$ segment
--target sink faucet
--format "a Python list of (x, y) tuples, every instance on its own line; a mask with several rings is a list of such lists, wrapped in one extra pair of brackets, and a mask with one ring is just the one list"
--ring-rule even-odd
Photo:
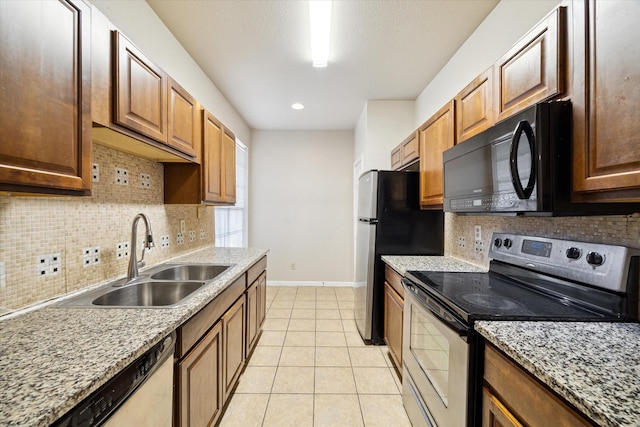
[[(130, 258), (128, 268), (128, 273), (126, 281), (123, 283), (128, 283), (137, 278), (139, 274), (138, 269), (144, 267), (145, 264), (144, 259), (145, 249), (151, 250), (154, 245), (150, 222), (147, 216), (143, 213), (139, 213), (133, 218), (130, 253)], [(137, 261), (137, 225), (140, 218), (144, 221), (146, 229), (146, 237), (143, 248), (140, 261)]]

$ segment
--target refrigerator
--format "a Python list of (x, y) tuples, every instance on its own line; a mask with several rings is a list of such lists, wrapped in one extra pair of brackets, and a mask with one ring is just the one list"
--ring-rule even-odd
[(444, 255), (444, 215), (442, 210), (420, 210), (419, 201), (419, 171), (389, 171), (369, 170), (360, 176), (358, 184), (358, 195), (356, 245), (356, 265), (354, 315), (358, 331), (366, 344), (384, 344), (384, 264), (381, 259), (381, 255)]

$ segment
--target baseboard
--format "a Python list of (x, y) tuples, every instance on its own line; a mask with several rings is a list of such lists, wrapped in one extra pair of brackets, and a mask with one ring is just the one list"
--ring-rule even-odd
[(355, 287), (357, 283), (353, 282), (341, 282), (319, 281), (275, 281), (267, 280), (267, 286), (298, 287)]

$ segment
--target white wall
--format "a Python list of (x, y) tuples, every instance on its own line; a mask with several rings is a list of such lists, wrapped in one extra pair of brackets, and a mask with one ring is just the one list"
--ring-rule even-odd
[(487, 69), (498, 59), (518, 40), (549, 12), (559, 4), (559, 0), (502, 0), (465, 42), (418, 97), (415, 104), (415, 120), (413, 127), (417, 127), (430, 117), (478, 75)]
[(88, 0), (93, 4), (140, 49), (190, 93), (206, 108), (236, 134), (245, 144), (249, 145), (251, 141), (251, 130), (234, 108), (209, 79), (151, 8), (144, 0), (117, 1), (113, 0)]
[(367, 100), (356, 126), (355, 141), (355, 147), (353, 157), (354, 161), (363, 155), (364, 170), (377, 169), (390, 170), (390, 151), (408, 136), (415, 128), (413, 121), (415, 105), (414, 101), (400, 100)]
[[(268, 281), (302, 281), (353, 282), (352, 167), (354, 134), (350, 131), (274, 131), (254, 130), (250, 158), (250, 191), (249, 246), (270, 248)], [(295, 271), (290, 269), (291, 262), (296, 264)]]

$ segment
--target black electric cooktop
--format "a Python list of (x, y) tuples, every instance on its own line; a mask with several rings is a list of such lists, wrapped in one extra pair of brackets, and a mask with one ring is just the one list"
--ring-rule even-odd
[(556, 320), (579, 321), (616, 320), (616, 316), (601, 311), (561, 295), (553, 295), (542, 293), (499, 274), (491, 272), (483, 273), (433, 272), (409, 271), (406, 277), (424, 291), (453, 310), (463, 320), (469, 324), (476, 320)]

